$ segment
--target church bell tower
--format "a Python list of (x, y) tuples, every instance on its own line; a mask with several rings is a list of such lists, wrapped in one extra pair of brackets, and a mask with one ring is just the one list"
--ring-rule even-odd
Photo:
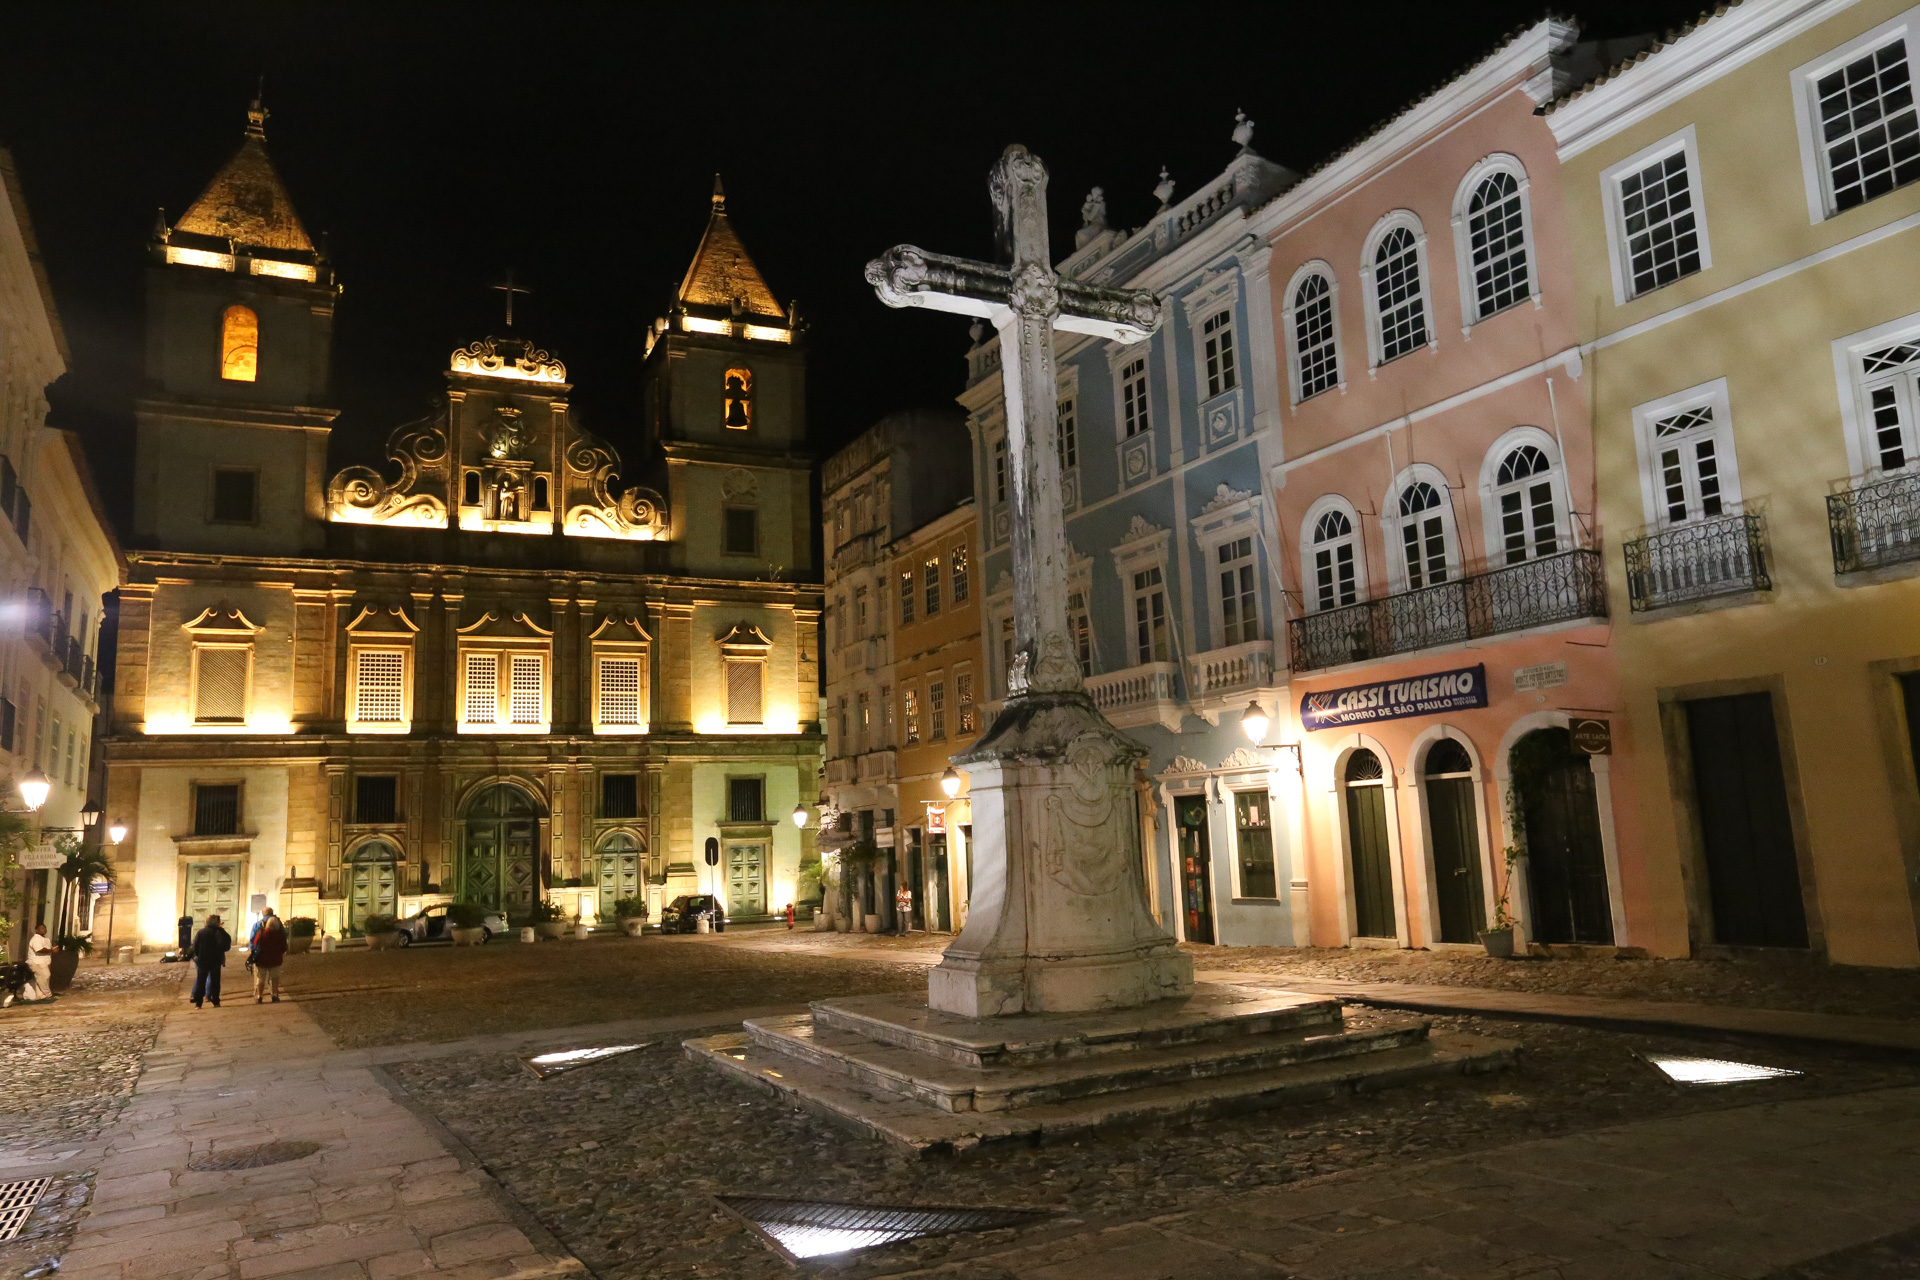
[(183, 216), (169, 226), (162, 210), (154, 227), (147, 283), (145, 386), (137, 404), (134, 545), (178, 550), (288, 554), (317, 548), (324, 542), (324, 479), (328, 431), (337, 410), (327, 407), (332, 318), (340, 289), (329, 262), (309, 239), (264, 144), (266, 111), (256, 99), (249, 107), (242, 145)]

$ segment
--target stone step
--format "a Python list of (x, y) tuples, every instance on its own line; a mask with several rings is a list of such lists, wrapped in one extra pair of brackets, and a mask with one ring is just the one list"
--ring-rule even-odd
[(812, 1003), (815, 1022), (969, 1067), (980, 1068), (1135, 1051), (1169, 1045), (1190, 1044), (1313, 1027), (1339, 1028), (1341, 1001), (1326, 996), (1204, 983), (1196, 985), (1192, 996), (1119, 1011), (1066, 1014), (1025, 1014), (987, 1019), (969, 1018), (929, 1009), (924, 998), (902, 993), (828, 999)]
[(1510, 1067), (1519, 1047), (1513, 1042), (1455, 1032), (1435, 1032), (1417, 1044), (1358, 1055), (1078, 1098), (1002, 1112), (948, 1112), (765, 1047), (742, 1031), (685, 1041), (687, 1056), (830, 1120), (926, 1156), (953, 1153), (1011, 1141), (1037, 1142), (1105, 1128), (1155, 1123), (1182, 1123), (1246, 1111), (1266, 1109), (1442, 1077)]
[(1042, 1060), (1037, 1062), (975, 1068), (879, 1041), (798, 1015), (747, 1020), (743, 1029), (756, 1046), (847, 1077), (867, 1088), (913, 1098), (947, 1112), (1000, 1112), (1081, 1097), (1404, 1048), (1426, 1039), (1427, 1021), (1409, 1016), (1360, 1033), (1310, 1027), (1187, 1044), (1163, 1044), (1130, 1052)]

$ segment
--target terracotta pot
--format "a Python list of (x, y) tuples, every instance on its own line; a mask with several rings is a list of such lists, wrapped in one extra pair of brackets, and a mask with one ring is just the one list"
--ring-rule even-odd
[(880, 918), (878, 914), (871, 913), (864, 916), (864, 931), (868, 934), (878, 934), (880, 930)]
[(55, 950), (51, 957), (51, 973), (50, 980), (51, 990), (56, 993), (64, 992), (69, 988), (75, 975), (81, 954), (78, 950)]
[(487, 941), (487, 930), (483, 927), (464, 927), (454, 926), (448, 930), (454, 946), (479, 946)]
[(398, 935), (397, 930), (378, 933), (371, 933), (366, 935), (367, 943), (369, 950), (383, 950), (395, 948)]
[(570, 926), (566, 922), (560, 921), (539, 922), (532, 926), (537, 937), (545, 939), (560, 939)]
[(647, 922), (645, 917), (627, 917), (620, 920), (620, 925), (628, 937), (638, 937), (642, 935)]
[(1514, 953), (1514, 937), (1512, 928), (1483, 931), (1478, 935), (1489, 956), (1495, 958), (1511, 958)]
[(314, 940), (312, 935), (305, 936), (292, 936), (288, 937), (287, 950), (288, 954), (305, 954), (310, 952)]

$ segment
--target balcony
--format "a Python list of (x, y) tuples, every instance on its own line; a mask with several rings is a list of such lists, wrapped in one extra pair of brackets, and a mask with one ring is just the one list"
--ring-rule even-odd
[(1638, 612), (1767, 590), (1773, 587), (1765, 563), (1760, 515), (1741, 513), (1723, 517), (1671, 526), (1625, 543), (1623, 549), (1632, 611)]
[(829, 784), (840, 785), (850, 784), (855, 780), (856, 762), (853, 757), (836, 757), (826, 761), (826, 780)]
[(68, 635), (53, 646), (59, 650), (61, 665), (56, 677), (68, 688), (81, 689), (84, 676), (85, 658), (81, 642), (78, 637)]
[(1579, 549), (1478, 573), (1451, 582), (1298, 618), (1289, 622), (1290, 663), (1294, 671), (1316, 670), (1539, 627), (1607, 616), (1604, 571), (1599, 551)]
[(68, 638), (66, 634), (67, 620), (60, 612), (49, 610), (44, 614), (47, 630), (43, 633), (35, 632), (32, 637), (42, 662), (50, 670), (58, 674), (63, 674)]
[(1215, 725), (1222, 710), (1239, 710), (1257, 691), (1274, 689), (1274, 645), (1269, 641), (1252, 641), (1209, 651), (1188, 659), (1187, 690), (1195, 711)]
[(1920, 561), (1920, 474), (1905, 473), (1842, 488), (1826, 497), (1835, 575), (1857, 574)]
[(857, 776), (861, 782), (891, 782), (897, 777), (896, 750), (889, 748), (865, 752), (857, 758)]
[(1150, 724), (1158, 724), (1177, 733), (1187, 708), (1177, 695), (1177, 666), (1169, 662), (1156, 662), (1086, 678), (1086, 690), (1111, 723), (1121, 728)]
[(51, 651), (53, 630), (53, 616), (49, 598), (46, 593), (36, 588), (29, 588), (27, 592), (27, 615), (24, 630), (37, 652), (45, 653)]

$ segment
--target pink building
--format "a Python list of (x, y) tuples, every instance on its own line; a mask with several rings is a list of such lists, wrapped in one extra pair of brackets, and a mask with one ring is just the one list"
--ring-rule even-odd
[(1308, 882), (1312, 939), (1317, 945), (1475, 946), (1508, 894), (1522, 942), (1648, 944), (1648, 890), (1620, 759), (1634, 747), (1623, 735), (1595, 498), (1587, 400), (1554, 139), (1535, 108), (1568, 85), (1579, 56), (1573, 27), (1551, 19), (1536, 24), (1273, 201), (1255, 217), (1269, 246), (1278, 361), (1288, 390), (1283, 460), (1268, 470), (1276, 546), (1289, 603), (1290, 696), (1268, 741), (1299, 741), (1303, 791), (1296, 834)]

